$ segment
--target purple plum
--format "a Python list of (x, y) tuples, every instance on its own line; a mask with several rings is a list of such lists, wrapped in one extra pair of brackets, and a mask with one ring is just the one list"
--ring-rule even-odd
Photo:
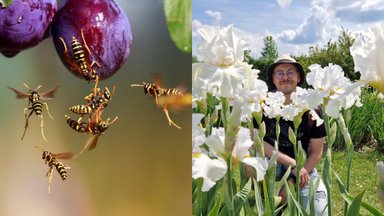
[[(132, 42), (132, 36), (130, 24), (126, 15), (118, 5), (112, 0), (65, 0), (59, 8), (52, 25), (52, 38), (57, 52), (64, 65), (75, 75), (86, 80), (95, 80), (90, 78), (85, 74), (96, 74), (100, 80), (106, 79), (113, 75), (124, 63), (129, 55)], [(73, 50), (75, 48), (77, 54), (75, 56)], [(74, 40), (76, 45), (72, 46)], [(80, 54), (77, 53), (79, 48)]]
[(35, 46), (44, 39), (49, 36), (49, 28), (53, 18), (57, 9), (57, 4), (55, 0), (14, 0), (11, 5), (5, 8), (0, 8), (0, 51), (4, 56), (11, 57), (15, 56), (22, 50)]

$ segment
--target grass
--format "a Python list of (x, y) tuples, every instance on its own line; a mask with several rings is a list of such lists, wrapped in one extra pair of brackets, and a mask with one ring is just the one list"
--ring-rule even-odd
[[(366, 191), (363, 200), (365, 202), (379, 210), (384, 212), (384, 208), (381, 207), (376, 191), (376, 180), (377, 176), (376, 171), (377, 169), (375, 164), (379, 161), (384, 161), (384, 155), (375, 150), (374, 151), (364, 153), (360, 152), (356, 152), (352, 164), (351, 171), (350, 194), (354, 196), (366, 189)], [(345, 181), (346, 175), (346, 165), (345, 152), (333, 152), (332, 159), (332, 166), (343, 182)], [(332, 201), (333, 215), (343, 215), (344, 201), (340, 194), (334, 176), (333, 181), (331, 192), (332, 192)], [(361, 215), (372, 215), (363, 208), (360, 212)]]

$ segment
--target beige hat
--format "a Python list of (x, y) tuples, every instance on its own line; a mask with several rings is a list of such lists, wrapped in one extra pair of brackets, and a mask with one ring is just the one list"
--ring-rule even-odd
[(275, 89), (276, 88), (274, 84), (273, 83), (273, 77), (272, 77), (275, 67), (279, 65), (280, 64), (292, 64), (296, 67), (300, 74), (300, 81), (298, 84), (299, 87), (303, 83), (305, 79), (305, 74), (302, 65), (290, 56), (286, 54), (283, 55), (279, 56), (275, 61), (275, 62), (269, 65), (267, 69), (267, 84)]

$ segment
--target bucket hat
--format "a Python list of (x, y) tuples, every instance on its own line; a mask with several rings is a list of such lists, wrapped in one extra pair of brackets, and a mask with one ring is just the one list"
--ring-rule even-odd
[(270, 64), (267, 69), (267, 82), (268, 86), (273, 87), (273, 89), (276, 89), (275, 85), (273, 83), (273, 72), (276, 66), (277, 66), (280, 64), (290, 64), (294, 65), (297, 69), (300, 75), (300, 80), (298, 84), (297, 85), (299, 86), (303, 84), (305, 80), (305, 74), (302, 65), (299, 63), (294, 59), (288, 55), (284, 54), (286, 55), (282, 55), (277, 58), (274, 63)]

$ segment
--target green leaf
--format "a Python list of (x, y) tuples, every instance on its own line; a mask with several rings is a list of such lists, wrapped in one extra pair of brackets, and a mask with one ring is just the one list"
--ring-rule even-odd
[(360, 208), (362, 204), (362, 199), (365, 192), (365, 189), (364, 191), (357, 195), (355, 199), (353, 201), (349, 209), (348, 208), (347, 216), (358, 216), (359, 214)]
[(252, 177), (254, 188), (255, 198), (255, 202), (256, 210), (257, 215), (262, 215), (263, 212), (262, 207), (263, 209), (262, 203), (261, 190), (260, 192), (259, 186), (260, 186), (258, 182), (254, 179)]
[(293, 185), (288, 185), (290, 184), (286, 183), (286, 190), (288, 203), (291, 208), (291, 215), (296, 215), (296, 210), (298, 211), (299, 215), (309, 216), (308, 214), (298, 201), (295, 199), (296, 195), (294, 192), (294, 190), (295, 190)]
[(215, 199), (215, 203), (213, 207), (210, 211), (208, 215), (209, 216), (215, 216), (219, 214), (219, 212), (222, 202), (221, 196), (219, 196)]
[[(353, 199), (354, 199), (346, 190), (344, 185), (335, 171), (332, 169), (333, 172), (336, 178), (336, 182), (337, 182), (340, 193), (344, 200), (350, 204), (351, 204)], [(361, 202), (361, 206), (371, 213), (375, 216), (384, 216), (380, 211), (368, 204), (364, 202)]]
[(328, 145), (332, 146), (336, 138), (337, 127), (337, 123), (335, 122), (334, 122), (331, 127), (330, 130), (330, 136), (329, 143)]
[[(251, 178), (250, 178), (247, 183), (234, 197), (234, 210), (235, 214), (238, 214), (242, 208), (242, 207), (247, 199), (248, 195), (251, 190), (251, 187), (252, 183)], [(229, 215), (228, 212), (228, 208), (222, 208), (224, 209), (220, 212), (220, 216)]]
[(191, 27), (192, 19), (192, 0), (164, 0), (164, 6), (165, 16), (168, 28), (169, 33), (173, 41), (180, 50), (186, 53), (190, 53), (192, 49), (192, 25)]
[(296, 144), (296, 136), (294, 132), (290, 126), (288, 131), (289, 133), (289, 139), (291, 143), (295, 146)]
[(0, 9), (3, 8), (5, 8), (9, 6), (13, 1), (14, 0), (0, 0)]

